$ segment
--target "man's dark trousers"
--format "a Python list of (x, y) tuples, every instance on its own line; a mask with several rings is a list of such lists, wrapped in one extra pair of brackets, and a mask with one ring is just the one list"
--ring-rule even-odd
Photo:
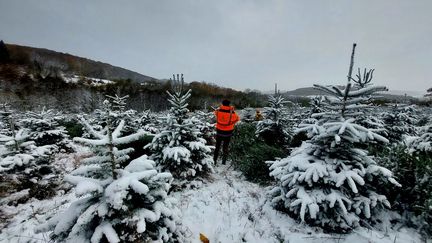
[(229, 134), (225, 133), (221, 134), (218, 132), (216, 136), (216, 145), (214, 153), (214, 161), (216, 165), (217, 161), (218, 158), (221, 145), (223, 142), (223, 147), (222, 164), (226, 164), (226, 161), (228, 156), (229, 148), (229, 144), (231, 139), (232, 133)]

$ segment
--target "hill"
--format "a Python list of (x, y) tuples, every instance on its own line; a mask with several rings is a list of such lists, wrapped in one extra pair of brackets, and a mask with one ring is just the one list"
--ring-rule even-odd
[[(323, 92), (312, 87), (304, 87), (306, 88), (301, 88), (290, 91), (287, 91), (283, 93), (283, 95), (288, 96), (292, 96), (305, 97), (312, 96), (327, 95), (327, 94)], [(392, 101), (403, 102), (411, 100), (416, 100), (417, 98), (418, 97), (411, 96), (412, 92), (408, 92), (406, 93), (407, 95), (399, 93), (395, 91), (390, 90), (390, 91), (383, 93), (380, 94), (380, 97), (385, 100)], [(339, 87), (343, 88), (343, 85)]]
[(6, 47), (9, 53), (10, 62), (17, 64), (29, 66), (38, 66), (42, 69), (47, 69), (58, 70), (70, 75), (78, 75), (93, 78), (113, 80), (120, 79), (129, 79), (136, 82), (141, 83), (148, 81), (154, 81), (158, 79), (123, 68), (111, 65), (110, 64), (92, 60), (85, 58), (76, 56), (69, 54), (46, 49), (10, 44), (6, 44)]
[[(34, 110), (43, 107), (60, 109), (65, 111), (80, 112), (92, 111), (100, 107), (106, 96), (116, 94), (122, 96), (129, 95), (128, 103), (129, 108), (137, 110), (151, 109), (156, 111), (165, 110), (169, 105), (166, 99), (168, 95), (166, 91), (172, 89), (173, 83), (168, 80), (160, 80), (118, 67), (84, 58), (45, 49), (21, 46), (9, 44), (6, 45), (0, 41), (0, 103), (8, 102), (14, 109), (23, 110)], [(250, 106), (255, 107), (263, 106), (266, 97), (255, 92), (247, 93), (207, 83), (193, 81), (185, 84), (186, 88), (191, 88), (193, 92), (189, 103), (192, 110), (197, 109), (209, 108), (216, 106), (225, 98), (230, 99), (235, 106), (239, 108)]]

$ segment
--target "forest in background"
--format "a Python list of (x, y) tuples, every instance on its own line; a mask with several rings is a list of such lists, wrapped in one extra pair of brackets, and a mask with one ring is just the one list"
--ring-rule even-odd
[[(0, 93), (2, 101), (10, 103), (15, 109), (26, 110), (32, 110), (39, 109), (44, 106), (73, 112), (90, 112), (100, 107), (107, 94), (129, 95), (129, 108), (139, 111), (149, 109), (156, 111), (166, 110), (168, 106), (166, 91), (171, 89), (173, 84), (170, 80), (159, 80), (127, 70), (87, 59), (48, 50), (7, 44), (2, 43), (0, 45)], [(225, 98), (230, 99), (237, 108), (252, 107), (262, 107), (265, 103), (266, 96), (257, 91), (250, 90), (243, 92), (209, 83), (193, 81), (185, 84), (189, 88), (193, 90), (190, 102), (190, 110), (201, 109), (209, 109), (219, 104), (221, 100)], [(113, 81), (102, 85), (94, 85), (90, 82), (95, 79)], [(77, 76), (77, 82), (68, 82), (67, 77)]]

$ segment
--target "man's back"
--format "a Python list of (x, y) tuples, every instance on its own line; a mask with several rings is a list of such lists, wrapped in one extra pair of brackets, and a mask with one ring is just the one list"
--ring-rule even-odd
[(215, 111), (216, 121), (216, 142), (214, 158), (214, 162), (216, 163), (218, 158), (220, 148), (223, 143), (223, 158), (222, 163), (225, 164), (228, 156), (228, 150), (230, 139), (233, 134), (235, 124), (240, 120), (239, 117), (234, 110), (234, 108), (229, 105), (231, 103), (227, 100), (224, 100), (219, 108)]
[(239, 118), (237, 114), (232, 106), (221, 105), (215, 112), (216, 120), (216, 129), (222, 131), (233, 131), (234, 129), (235, 123), (239, 122)]

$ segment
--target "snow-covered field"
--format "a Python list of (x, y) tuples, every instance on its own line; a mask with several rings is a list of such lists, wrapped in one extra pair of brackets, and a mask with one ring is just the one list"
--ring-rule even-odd
[[(306, 112), (282, 109), (285, 100), (281, 96), (269, 98), (272, 107), (265, 107), (267, 120), (255, 121), (255, 110), (249, 107), (241, 113), (244, 124), (240, 123), (233, 140), (237, 145), (231, 148), (233, 162), (238, 166), (239, 172), (229, 165), (213, 165), (212, 139), (214, 127), (206, 113), (189, 113), (187, 102), (191, 90), (182, 95), (181, 89), (173, 94), (169, 93), (172, 106), (166, 117), (125, 111), (126, 97), (108, 96), (103, 109), (91, 114), (69, 117), (44, 109), (38, 113), (15, 114), (6, 109), (0, 143), (0, 188), (0, 242), (91, 242), (152, 242), (184, 241), (221, 243), (230, 242), (393, 242), (408, 243), (425, 241), (418, 232), (428, 235), (430, 188), (429, 172), (432, 129), (427, 118), (430, 111), (422, 108), (421, 117), (413, 107), (379, 108), (364, 117), (346, 119), (338, 113), (324, 112), (319, 99), (313, 103), (314, 107)], [(257, 156), (273, 149), (261, 145), (266, 141), (257, 139), (257, 132), (272, 131), (272, 137), (283, 135), (277, 144), (283, 149), (294, 127), (298, 127), (297, 132), (307, 128), (309, 137), (300, 145), (292, 145), (287, 152), (293, 150), (287, 158)], [(365, 148), (378, 142), (406, 143), (406, 148), (396, 154), (385, 151), (370, 156)], [(405, 166), (407, 160), (401, 157), (421, 158), (413, 176), (405, 179), (403, 173), (414, 169), (399, 170), (400, 186), (389, 169)], [(274, 184), (267, 188), (247, 181), (243, 175), (259, 177), (261, 171), (267, 172), (267, 164)], [(56, 122), (62, 120), (70, 123), (81, 122), (86, 130), (70, 139), (67, 129)], [(296, 215), (292, 218), (274, 208), (270, 201), (283, 204)], [(144, 145), (148, 132), (141, 130), (147, 126), (152, 127), (155, 134), (151, 141)], [(388, 190), (395, 207), (382, 195), (378, 187)], [(346, 91), (319, 86), (338, 97)], [(357, 116), (359, 107), (355, 104), (347, 114)], [(324, 233), (323, 228), (335, 232), (345, 229), (350, 234)], [(423, 214), (410, 216), (418, 208), (423, 208)], [(378, 134), (385, 131), (390, 141)], [(177, 199), (177, 205), (173, 205), (171, 196)], [(362, 92), (374, 91), (366, 86)], [(14, 119), (21, 129), (15, 129)], [(273, 131), (273, 123), (280, 127)], [(39, 153), (47, 145), (50, 149)], [(413, 199), (406, 203), (402, 199)], [(368, 100), (367, 96), (359, 98)]]
[(114, 82), (111, 80), (97, 78), (87, 77), (82, 77), (77, 75), (73, 75), (71, 76), (63, 76), (63, 80), (64, 79), (66, 83), (77, 83), (81, 80), (82, 81), (86, 81), (90, 84), (95, 86), (109, 84)]
[(202, 185), (199, 189), (177, 192), (175, 196), (180, 202), (180, 206), (183, 213), (183, 223), (189, 234), (192, 242), (200, 242), (199, 238), (200, 232), (212, 242), (258, 242), (262, 243), (269, 242), (293, 242), (297, 243), (306, 242), (339, 242), (357, 242), (361, 243), (384, 242), (399, 243), (422, 242), (418, 234), (411, 230), (403, 229), (397, 231), (389, 229), (385, 232), (368, 230), (363, 228), (358, 229), (350, 234), (327, 234), (318, 229), (296, 222), (288, 216), (272, 208), (266, 200), (266, 188), (246, 181), (240, 173), (227, 166), (218, 166), (210, 182)]
[[(370, 230), (361, 228), (348, 235), (340, 234), (327, 234), (318, 229), (296, 222), (288, 216), (273, 209), (266, 201), (266, 188), (246, 181), (240, 172), (235, 171), (228, 165), (223, 166), (219, 165), (215, 168), (215, 172), (207, 183), (199, 184), (197, 188), (174, 193), (183, 214), (183, 226), (191, 242), (200, 242), (200, 233), (206, 236), (212, 243), (239, 242), (258, 242), (262, 243), (271, 242), (339, 242), (363, 242), (367, 243), (378, 242), (401, 243), (422, 242), (420, 236), (412, 230), (403, 228), (398, 231), (390, 229), (386, 231)], [(65, 194), (61, 190), (56, 197), (46, 200), (31, 199), (28, 203), (15, 206), (7, 206), (2, 203), (2, 218), (12, 218), (7, 221), (3, 219), (1, 225), (0, 242), (49, 242), (48, 233), (35, 234), (34, 228), (45, 222), (47, 216), (56, 213), (51, 209), (63, 210), (76, 198), (72, 190)], [(67, 163), (73, 163), (71, 159), (63, 161)], [(64, 165), (71, 168), (70, 164)]]

